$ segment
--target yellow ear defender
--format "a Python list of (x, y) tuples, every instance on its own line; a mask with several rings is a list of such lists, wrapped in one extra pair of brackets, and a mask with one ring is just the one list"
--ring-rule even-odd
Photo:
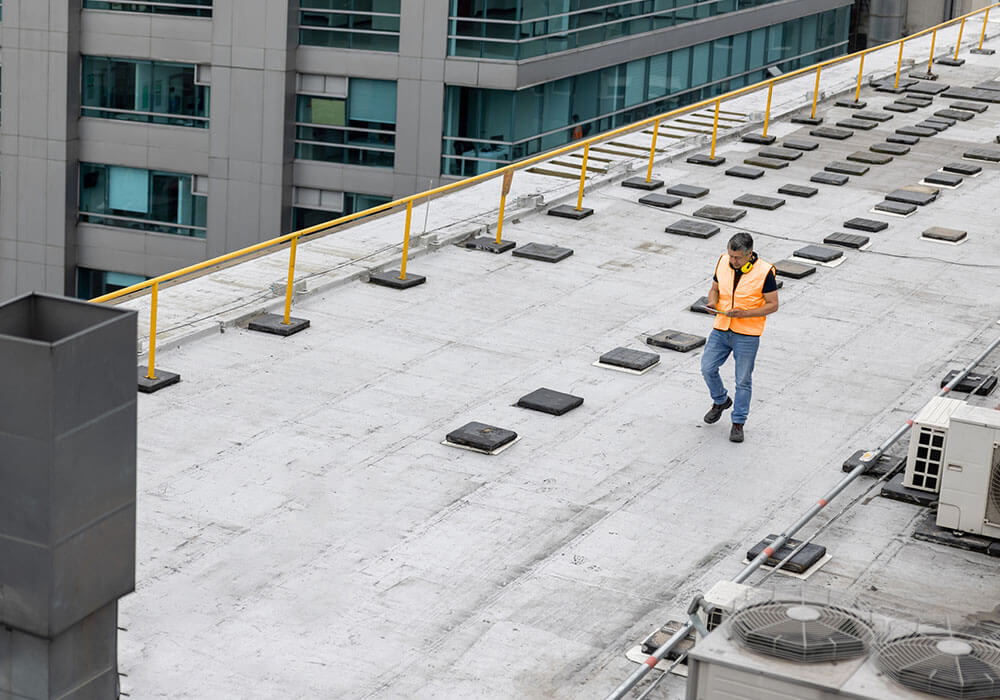
[(750, 259), (739, 270), (744, 274), (745, 274), (751, 271), (755, 262), (757, 261), (758, 257), (756, 253), (752, 253)]

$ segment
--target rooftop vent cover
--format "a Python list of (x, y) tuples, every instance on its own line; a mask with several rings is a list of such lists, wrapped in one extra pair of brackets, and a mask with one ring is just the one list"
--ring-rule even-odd
[(967, 635), (940, 633), (934, 634), (918, 633), (892, 639), (881, 646), (877, 655), (877, 663), (884, 672), (900, 684), (919, 691), (949, 698), (986, 699), (1000, 697), (1000, 644), (986, 639)]
[(731, 628), (743, 644), (750, 649), (772, 656), (803, 663), (827, 662), (848, 659), (866, 654), (874, 634), (870, 625), (853, 612), (828, 604), (818, 604), (795, 600), (776, 600), (744, 607), (731, 618)]

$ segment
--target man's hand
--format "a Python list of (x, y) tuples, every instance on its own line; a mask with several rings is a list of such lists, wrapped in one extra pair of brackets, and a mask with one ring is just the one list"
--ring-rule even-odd
[(733, 318), (742, 317), (743, 313), (741, 309), (731, 309), (723, 313), (728, 317)]

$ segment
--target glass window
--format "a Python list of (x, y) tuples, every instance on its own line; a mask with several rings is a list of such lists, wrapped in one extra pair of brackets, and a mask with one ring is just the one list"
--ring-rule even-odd
[(300, 0), (299, 27), (299, 44), (317, 46), (394, 52), (398, 51), (400, 25), (400, 0)]
[[(808, 20), (755, 30), (517, 91), (489, 90), (446, 85), (444, 128), (442, 150), (442, 174), (468, 177), (610, 128), (656, 114), (762, 80), (764, 65), (774, 64), (786, 72), (799, 63), (811, 63), (845, 52), (848, 28), (841, 21), (839, 11), (828, 11)], [(515, 9), (543, 19), (553, 6), (510, 1), (507, 6), (508, 16), (518, 18)], [(598, 0), (590, 5), (611, 17), (611, 9)], [(834, 34), (821, 37), (817, 26), (835, 26)], [(493, 4), (487, 2), (484, 17), (489, 18)], [(803, 26), (813, 27), (812, 33), (800, 31)]]
[(84, 0), (83, 7), (87, 9), (109, 10), (127, 12), (150, 13), (199, 17), (212, 17), (212, 0), (133, 0), (129, 2), (117, 2), (101, 0)]
[(193, 191), (195, 179), (193, 175), (80, 162), (79, 220), (83, 222), (202, 238), (206, 237), (207, 195)]
[(343, 196), (343, 211), (337, 211), (326, 209), (317, 209), (299, 206), (293, 207), (293, 230), (299, 230), (324, 223), (340, 217), (362, 211), (392, 201), (389, 197), (369, 194), (345, 192)]
[(614, 0), (450, 0), (448, 55), (517, 60), (553, 53), (673, 26), (677, 24), (778, 1), (774, 0)]
[(296, 157), (301, 159), (390, 168), (394, 165), (396, 118), (396, 82), (353, 78), (348, 81), (348, 94), (346, 98), (301, 94), (297, 96), (296, 139)]
[(209, 86), (195, 84), (196, 65), (88, 56), (82, 56), (82, 116), (201, 128), (209, 127)]
[(146, 281), (148, 277), (119, 272), (93, 269), (82, 267), (77, 267), (77, 297), (81, 299), (92, 299)]

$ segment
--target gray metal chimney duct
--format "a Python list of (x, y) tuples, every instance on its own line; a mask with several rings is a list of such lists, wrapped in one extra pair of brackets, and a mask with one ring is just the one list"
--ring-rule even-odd
[(135, 589), (136, 426), (135, 353), (136, 313), (55, 296), (29, 294), (0, 305), (0, 697), (21, 700), (104, 700), (117, 697), (117, 599)]
[(868, 46), (874, 46), (895, 40), (904, 36), (905, 22), (907, 11), (907, 0), (871, 0), (869, 12)]

